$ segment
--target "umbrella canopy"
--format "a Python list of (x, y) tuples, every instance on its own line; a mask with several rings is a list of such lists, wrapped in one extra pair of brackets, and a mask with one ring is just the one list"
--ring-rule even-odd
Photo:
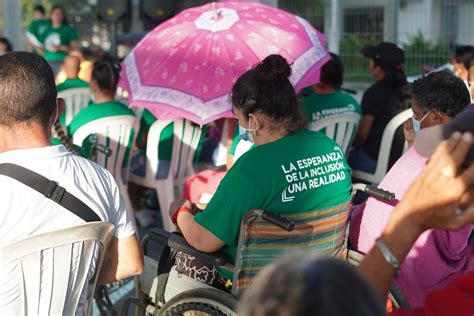
[(325, 47), (325, 38), (305, 20), (288, 12), (257, 3), (246, 3), (227, 2), (209, 4), (186, 10), (158, 26), (141, 41), (124, 60), (120, 84), (128, 93), (130, 106), (146, 107), (159, 118), (170, 119), (180, 117), (188, 119), (198, 124), (204, 124), (222, 117), (232, 117), (229, 94), (233, 85), (239, 76), (270, 54), (281, 54), (291, 63), (293, 72), (290, 80), (297, 91), (304, 87), (319, 82), (320, 67), (330, 58)]

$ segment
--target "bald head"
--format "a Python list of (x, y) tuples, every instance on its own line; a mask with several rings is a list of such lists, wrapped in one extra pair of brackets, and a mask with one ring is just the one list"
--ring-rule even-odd
[(78, 74), (80, 69), (80, 60), (78, 57), (69, 55), (64, 59), (63, 66), (66, 73), (67, 78), (70, 79), (74, 79), (78, 78)]

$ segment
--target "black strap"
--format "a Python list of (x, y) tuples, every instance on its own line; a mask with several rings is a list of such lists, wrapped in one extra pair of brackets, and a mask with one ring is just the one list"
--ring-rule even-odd
[(13, 178), (37, 191), (65, 208), (87, 222), (101, 221), (100, 217), (88, 206), (79, 199), (67, 191), (56, 182), (52, 181), (41, 175), (33, 171), (18, 165), (9, 163), (0, 164), (0, 174)]

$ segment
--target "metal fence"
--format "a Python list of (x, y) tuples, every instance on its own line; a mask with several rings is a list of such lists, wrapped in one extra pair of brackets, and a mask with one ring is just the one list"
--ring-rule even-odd
[(357, 82), (368, 82), (372, 80), (367, 68), (367, 60), (361, 56), (360, 51), (365, 44), (373, 44), (385, 40), (394, 42), (405, 50), (406, 57), (405, 70), (408, 75), (416, 75), (430, 70), (448, 62), (451, 54), (456, 45), (467, 45), (474, 44), (474, 32), (472, 32), (471, 20), (474, 15), (474, 0), (297, 0), (278, 0), (279, 7), (299, 15), (307, 19), (328, 37), (330, 49), (340, 54), (346, 69), (345, 77), (346, 81)]

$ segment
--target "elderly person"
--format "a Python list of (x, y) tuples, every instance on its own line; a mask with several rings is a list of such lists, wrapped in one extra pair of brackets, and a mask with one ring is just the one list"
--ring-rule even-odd
[[(350, 201), (352, 188), (349, 169), (341, 150), (335, 142), (318, 132), (312, 132), (305, 129), (305, 122), (299, 111), (297, 96), (289, 80), (291, 69), (286, 60), (280, 55), (270, 55), (259, 64), (241, 76), (234, 85), (232, 91), (233, 110), (238, 119), (241, 137), (254, 142), (257, 146), (240, 157), (221, 182), (215, 194), (205, 209), (196, 215), (188, 201), (174, 212), (174, 220), (188, 242), (200, 251), (211, 252), (221, 249), (228, 253), (231, 261), (235, 260), (241, 220), (246, 212), (255, 208), (266, 209), (279, 214), (303, 213), (336, 206)], [(326, 253), (343, 253), (343, 240), (325, 249)], [(232, 273), (223, 269), (218, 269), (224, 283), (232, 279)], [(342, 223), (346, 223), (347, 212), (340, 214)], [(312, 170), (319, 167), (324, 174), (316, 175)]]
[[(422, 234), (409, 254), (401, 268), (401, 273), (396, 281), (412, 306), (419, 306), (427, 293), (445, 286), (454, 277), (474, 268), (474, 260), (469, 228), (465, 228), (459, 231), (453, 232), (434, 230), (430, 230)], [(429, 75), (416, 81), (412, 86), (412, 106), (414, 113), (413, 121), (414, 125), (418, 125), (421, 131), (427, 128), (449, 122), (469, 104), (469, 95), (462, 80), (452, 75), (448, 72), (438, 72)], [(373, 198), (369, 198), (366, 204), (355, 209), (352, 217), (350, 237), (353, 246), (359, 251), (366, 253), (371, 249), (389, 219), (394, 208), (394, 204), (389, 204)], [(412, 146), (395, 164), (380, 183), (380, 188), (393, 192), (398, 199), (402, 199), (408, 187), (426, 166), (427, 158), (420, 155)], [(417, 126), (416, 133), (420, 133)]]

